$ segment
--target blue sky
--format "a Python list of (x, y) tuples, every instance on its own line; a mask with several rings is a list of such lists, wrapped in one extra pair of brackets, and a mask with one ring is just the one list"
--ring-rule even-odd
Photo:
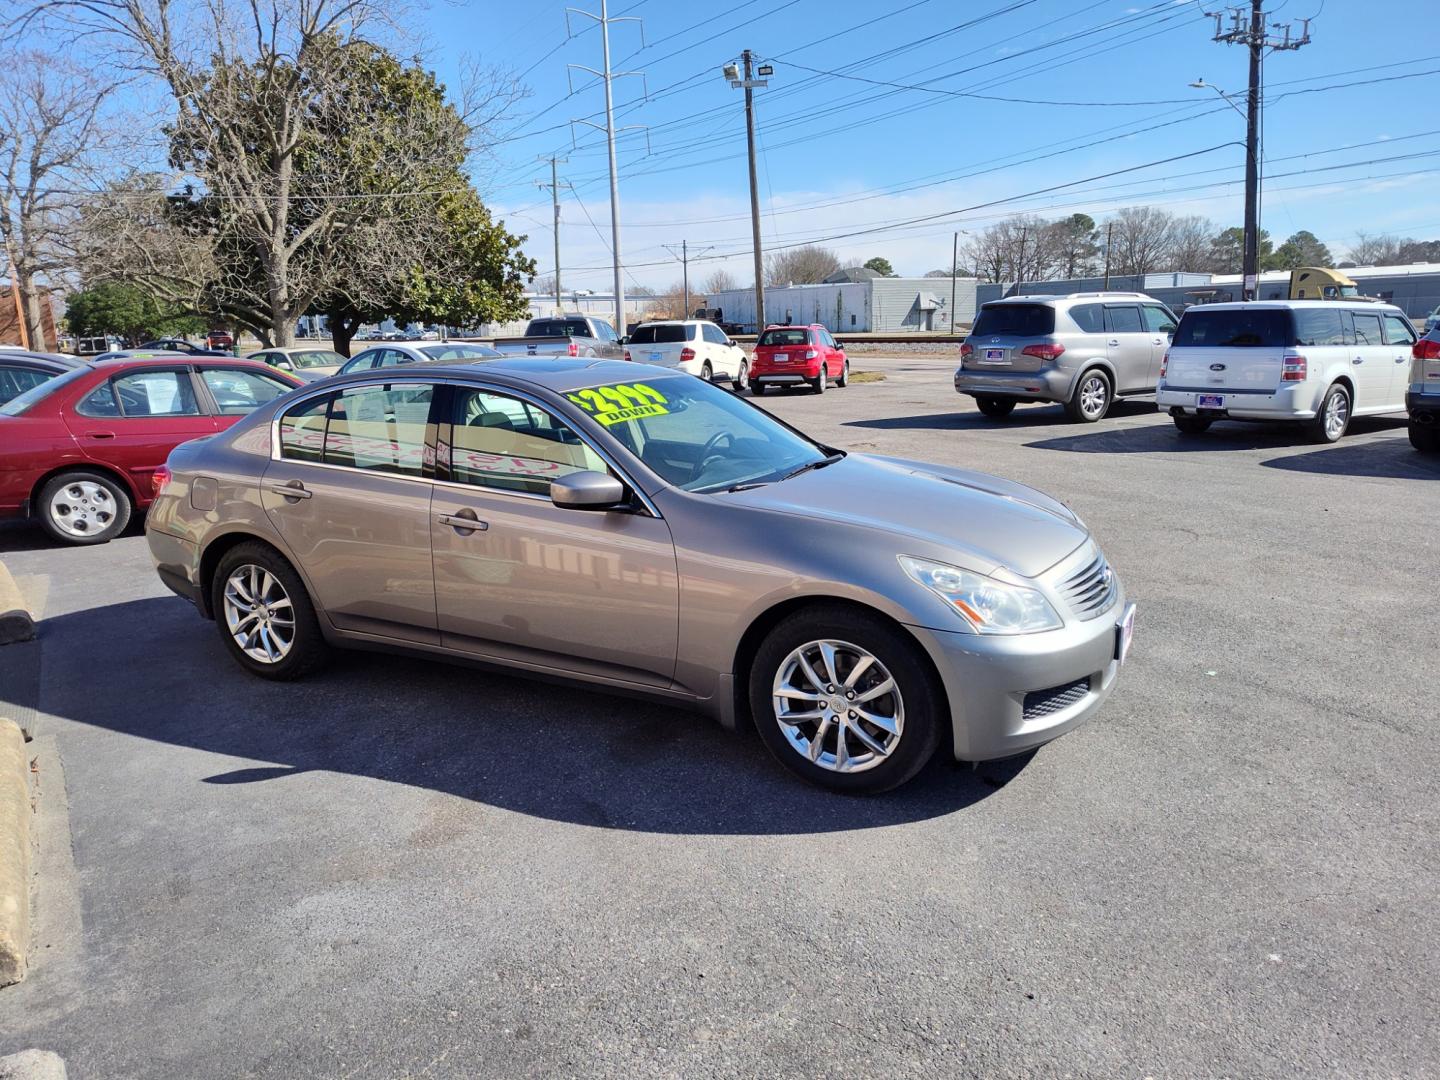
[[(1082, 210), (1099, 219), (1125, 205), (1148, 204), (1230, 225), (1241, 222), (1243, 147), (1244, 120), (1213, 92), (1189, 87), (1196, 78), (1243, 95), (1247, 50), (1216, 43), (1198, 0), (888, 0), (713, 0), (705, 5), (659, 0), (613, 0), (610, 13), (641, 16), (644, 30), (627, 21), (611, 27), (614, 67), (646, 75), (615, 82), (619, 123), (649, 126), (622, 134), (620, 144), (622, 248), (632, 284), (662, 286), (680, 276), (664, 245), (709, 251), (691, 267), (694, 281), (721, 265), (750, 281), (743, 94), (727, 85), (720, 70), (747, 46), (776, 67), (769, 88), (757, 91), (763, 233), (766, 247), (816, 239), (854, 261), (885, 254), (901, 273), (918, 273), (948, 264), (952, 231), (976, 228), (1020, 210), (1051, 216)], [(1440, 236), (1440, 197), (1432, 157), (1440, 127), (1440, 48), (1428, 41), (1434, 0), (1273, 0), (1269, 7), (1276, 22), (1313, 17), (1311, 45), (1267, 56), (1265, 227), (1277, 241), (1299, 228), (1310, 229), (1340, 252), (1359, 230)], [(528, 242), (543, 274), (553, 264), (549, 196), (534, 183), (549, 176), (541, 156), (565, 155), (561, 230), (566, 286), (609, 287), (609, 198), (603, 135), (569, 120), (603, 118), (603, 90), (592, 77), (576, 70), (571, 93), (566, 64), (600, 67), (600, 34), (574, 15), (569, 41), (562, 1), (495, 2), (430, 6), (420, 15), (427, 60), (451, 83), (463, 56), (521, 71), (532, 93), (496, 131), (495, 161), (478, 176), (488, 200)], [(1134, 170), (1018, 200), (1019, 196), (1120, 170)]]

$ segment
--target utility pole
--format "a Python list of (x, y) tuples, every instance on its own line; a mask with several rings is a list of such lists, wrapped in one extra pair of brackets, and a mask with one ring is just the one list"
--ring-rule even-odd
[(1111, 254), (1114, 222), (1110, 220), (1106, 227), (1106, 237), (1104, 267), (1104, 273), (1103, 290), (1108, 291), (1110, 284)]
[[(671, 254), (682, 261), (682, 273), (684, 296), (684, 318), (690, 318), (690, 291), (688, 281), (688, 241), (682, 240), (681, 252), (677, 255), (672, 245), (664, 245)], [(697, 251), (697, 258), (712, 250), (714, 246), (708, 246)]]
[(1283, 31), (1282, 38), (1267, 36), (1263, 0), (1251, 0), (1247, 21), (1244, 7), (1229, 7), (1230, 25), (1228, 30), (1222, 27), (1223, 13), (1209, 13), (1216, 21), (1214, 41), (1247, 46), (1249, 53), (1249, 73), (1246, 118), (1247, 124), (1245, 179), (1244, 251), (1242, 273), (1242, 297), (1246, 300), (1255, 299), (1258, 290), (1260, 226), (1259, 217), (1259, 170), (1263, 68), (1263, 50), (1288, 51), (1298, 49), (1310, 42), (1309, 19), (1302, 19), (1300, 33), (1292, 39), (1292, 24), (1275, 24), (1274, 28)]
[(956, 332), (957, 275), (958, 271), (958, 231), (953, 233), (952, 254), (952, 285), (950, 315), (950, 326), (952, 335)]
[(1014, 295), (1022, 295), (1021, 287), (1023, 283), (1024, 257), (1028, 231), (1028, 226), (1022, 226), (1018, 258), (1016, 268), (1016, 279)]
[(569, 160), (552, 156), (548, 159), (551, 165), (552, 179), (548, 185), (541, 181), (537, 181), (537, 187), (544, 188), (548, 186), (552, 190), (553, 205), (554, 259), (554, 274), (555, 296), (557, 312), (563, 310), (561, 283), (560, 228), (560, 208), (559, 199), (558, 164)]
[[(603, 66), (600, 71), (579, 65), (568, 65), (567, 70), (579, 68), (599, 77), (604, 83), (605, 121), (603, 128), (589, 121), (574, 121), (605, 131), (608, 151), (611, 211), (613, 278), (615, 306), (615, 326), (617, 337), (627, 336), (627, 326), (622, 271), (619, 194), (612, 83), (615, 78), (639, 74), (635, 72), (611, 72), (609, 28), (611, 23), (625, 21), (641, 22), (637, 16), (618, 16), (613, 18), (608, 15), (608, 0), (600, 0), (600, 12), (598, 16), (590, 12), (567, 7), (567, 31), (569, 15), (572, 13), (594, 19), (601, 29)], [(642, 48), (644, 43), (642, 27)]]
[(723, 73), (733, 88), (743, 88), (745, 92), (745, 103), (754, 260), (756, 323), (757, 335), (765, 327), (763, 265), (755, 145), (755, 129), (753, 99), (753, 88), (768, 86), (768, 76), (774, 73), (771, 65), (761, 65), (756, 73), (752, 71), (753, 53), (748, 48), (742, 52), (743, 78), (739, 77), (734, 63), (724, 66)]

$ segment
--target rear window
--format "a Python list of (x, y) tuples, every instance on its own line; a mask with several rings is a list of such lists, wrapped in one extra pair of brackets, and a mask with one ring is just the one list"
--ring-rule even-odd
[(983, 306), (972, 330), (972, 335), (1004, 335), (1024, 337), (1046, 336), (1055, 333), (1055, 313), (1052, 307), (1042, 304), (998, 303)]
[(801, 329), (768, 329), (762, 333), (757, 342), (759, 346), (795, 346), (809, 344), (809, 330)]
[(690, 327), (678, 324), (655, 324), (639, 326), (631, 335), (631, 344), (652, 344), (677, 343), (689, 340)]
[(1283, 308), (1218, 310), (1191, 309), (1183, 315), (1173, 342), (1175, 347), (1283, 347), (1290, 344), (1291, 313)]
[(589, 330), (585, 320), (565, 319), (552, 319), (531, 321), (527, 330), (526, 336), (589, 336)]

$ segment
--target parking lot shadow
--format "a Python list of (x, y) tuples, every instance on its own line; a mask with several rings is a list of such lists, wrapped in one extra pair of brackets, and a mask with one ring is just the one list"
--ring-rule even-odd
[(1268, 468), (1299, 472), (1348, 476), (1430, 480), (1440, 480), (1440, 457), (1422, 454), (1414, 450), (1406, 438), (1349, 443), (1345, 442), (1310, 453), (1273, 458), (1260, 463)]
[[(1027, 443), (1028, 448), (1077, 453), (1115, 454), (1178, 453), (1280, 449), (1306, 445), (1305, 433), (1294, 424), (1227, 422), (1217, 423), (1201, 436), (1182, 435), (1170, 422), (1139, 427), (1101, 428), (1082, 434)], [(1404, 418), (1372, 417), (1353, 420), (1350, 430), (1350, 436), (1386, 431), (1405, 424)]]
[[(1029, 757), (972, 768), (938, 760), (899, 791), (872, 798), (842, 797), (810, 787), (781, 770), (752, 734), (735, 735), (688, 711), (431, 660), (342, 651), (331, 665), (297, 683), (272, 683), (243, 673), (225, 651), (216, 630), (178, 598), (153, 598), (96, 608), (45, 620), (40, 627), (48, 692), (44, 712), (132, 736), (242, 759), (187, 776), (155, 776), (154, 783), (281, 784), (299, 773), (324, 770), (420, 787), (518, 812), (597, 827), (683, 834), (803, 834), (886, 826), (954, 813), (1000, 790), (1024, 768)], [(106, 694), (94, 694), (95, 642), (104, 642)]]
[[(1008, 427), (1048, 426), (1074, 426), (1060, 405), (1021, 405), (1007, 417), (999, 419), (988, 417), (968, 405), (961, 411), (847, 421), (841, 426), (885, 430), (1002, 430)], [(1155, 413), (1156, 407), (1154, 400), (1116, 401), (1105, 420)]]

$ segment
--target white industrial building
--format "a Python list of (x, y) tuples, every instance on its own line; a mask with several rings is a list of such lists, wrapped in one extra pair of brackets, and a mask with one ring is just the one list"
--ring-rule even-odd
[[(951, 332), (955, 324), (964, 327), (973, 321), (976, 308), (976, 278), (955, 278), (952, 303), (952, 279), (936, 277), (874, 277), (858, 281), (828, 281), (824, 283), (765, 287), (766, 323), (822, 324), (835, 335), (850, 332)], [(707, 294), (706, 306), (721, 309), (722, 322), (739, 324), (748, 332), (756, 330), (755, 297), (753, 287)]]

